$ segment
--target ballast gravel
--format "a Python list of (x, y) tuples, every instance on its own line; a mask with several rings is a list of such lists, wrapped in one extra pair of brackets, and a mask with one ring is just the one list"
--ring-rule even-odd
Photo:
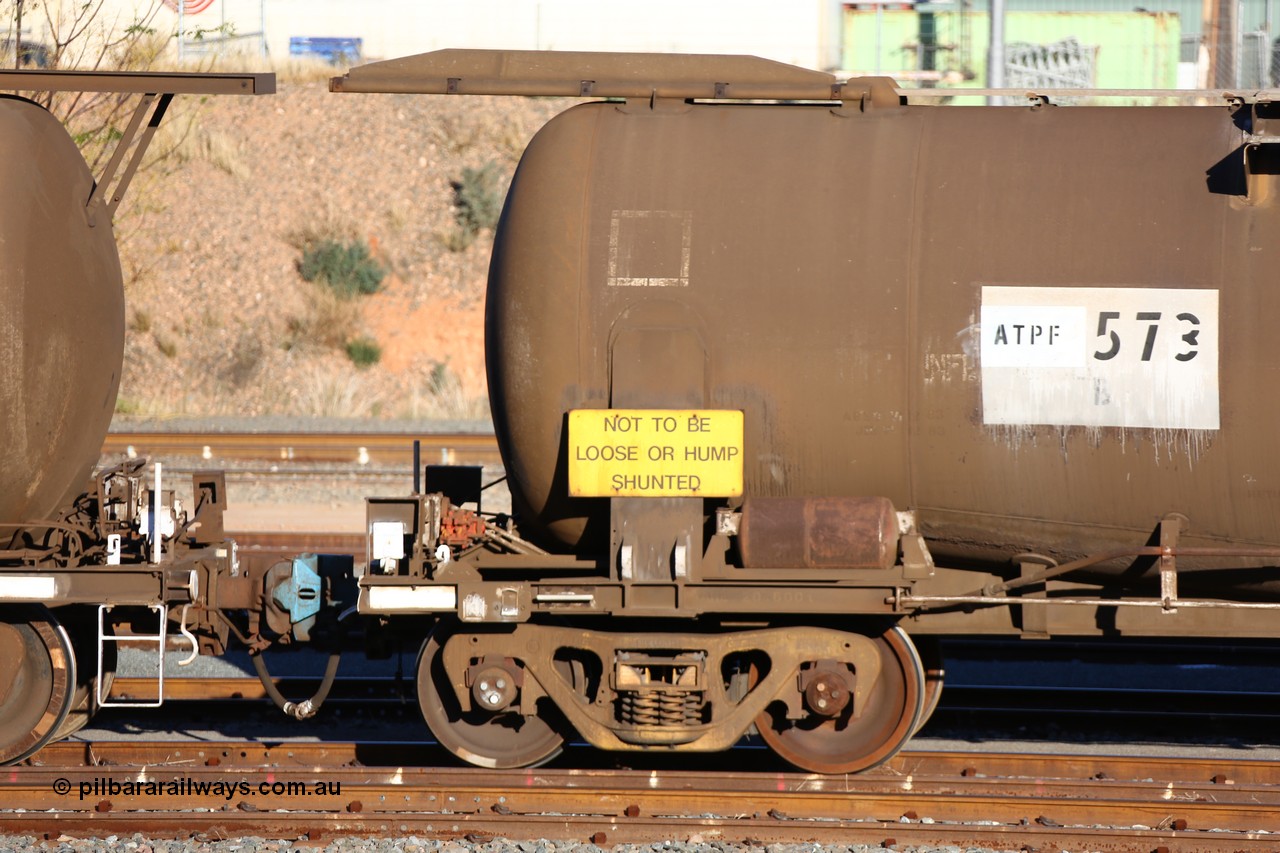
[(252, 837), (214, 841), (190, 840), (184, 841), (152, 839), (136, 834), (128, 837), (84, 838), (65, 836), (50, 840), (40, 840), (30, 836), (0, 836), (0, 851), (18, 853), (26, 851), (55, 851), (59, 853), (82, 853), (104, 851), (127, 853), (287, 853), (347, 853), (354, 850), (363, 853), (891, 853), (972, 853), (1012, 853), (984, 848), (949, 846), (895, 846), (891, 849), (876, 845), (843, 845), (789, 844), (748, 845), (723, 842), (682, 842), (660, 841), (649, 844), (626, 844), (602, 847), (589, 843), (557, 842), (544, 839), (518, 842), (501, 839), (480, 843), (423, 839), (414, 836), (378, 838), (339, 838), (320, 844), (305, 840), (287, 840)]

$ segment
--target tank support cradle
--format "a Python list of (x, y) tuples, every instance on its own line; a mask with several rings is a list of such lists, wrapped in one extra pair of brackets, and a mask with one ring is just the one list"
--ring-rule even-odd
[[(913, 595), (901, 588), (886, 603), (893, 604), (895, 611), (920, 613), (959, 606), (1068, 606), (1160, 608), (1164, 613), (1175, 614), (1181, 608), (1205, 608), (1251, 610), (1280, 610), (1280, 602), (1265, 602), (1178, 598), (1177, 558), (1182, 557), (1202, 559), (1236, 559), (1280, 562), (1280, 548), (1250, 547), (1179, 546), (1178, 542), (1189, 521), (1180, 513), (1171, 513), (1163, 517), (1157, 528), (1159, 544), (1101, 552), (1059, 565), (1051, 564), (1038, 571), (1026, 572), (1025, 567), (1035, 555), (1020, 555), (1012, 558), (1025, 566), (1022, 575), (1016, 579), (988, 585), (965, 595)], [(1101, 564), (1128, 558), (1155, 558), (1161, 588), (1158, 598), (1050, 597), (1029, 592), (1012, 596), (1007, 593), (1043, 586), (1048, 581)]]

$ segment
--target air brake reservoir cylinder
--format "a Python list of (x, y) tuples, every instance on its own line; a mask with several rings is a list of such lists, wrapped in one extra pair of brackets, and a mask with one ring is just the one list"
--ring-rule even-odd
[(739, 548), (745, 568), (832, 568), (889, 569), (897, 563), (899, 531), (898, 517), (892, 502), (883, 497), (749, 497), (743, 503), (738, 535)]

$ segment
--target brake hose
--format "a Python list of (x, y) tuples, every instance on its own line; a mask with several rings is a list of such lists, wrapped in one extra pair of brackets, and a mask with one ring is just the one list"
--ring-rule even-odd
[[(267, 694), (278, 707), (287, 715), (299, 720), (310, 718), (317, 712), (329, 694), (336, 676), (342, 651), (336, 650), (330, 654), (324, 675), (316, 693), (310, 698), (298, 703), (293, 702), (284, 697), (272, 680), (261, 652), (250, 655), (254, 668)], [(250, 646), (249, 642), (234, 623), (221, 610), (215, 611), (245, 645)], [(356, 610), (354, 606), (339, 614), (338, 621), (340, 622)]]
[(340, 650), (331, 653), (320, 687), (314, 696), (299, 703), (295, 703), (286, 699), (273, 682), (261, 653), (251, 656), (254, 667), (268, 695), (285, 714), (299, 720), (309, 718), (317, 712), (329, 693), (336, 676), (341, 655)]

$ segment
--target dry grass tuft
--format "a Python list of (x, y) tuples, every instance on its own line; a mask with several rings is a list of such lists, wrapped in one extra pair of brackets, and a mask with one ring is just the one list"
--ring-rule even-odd
[(175, 142), (172, 153), (179, 163), (202, 161), (207, 163), (235, 178), (243, 180), (250, 178), (250, 169), (239, 142), (229, 134), (215, 129), (204, 128), (196, 124)]
[(305, 377), (298, 387), (295, 408), (298, 415), (332, 418), (368, 418), (381, 416), (385, 408), (385, 400), (377, 391), (363, 382), (358, 374), (352, 374), (350, 370), (326, 365), (316, 365), (306, 373)]
[(286, 345), (287, 349), (311, 345), (334, 349), (342, 349), (356, 334), (361, 325), (361, 316), (359, 303), (326, 286), (316, 285), (306, 287), (307, 306), (303, 315), (291, 318), (288, 324), (290, 333)]
[(330, 195), (322, 195), (312, 209), (307, 212), (307, 224), (301, 228), (289, 232), (286, 236), (287, 242), (300, 251), (304, 251), (309, 247), (328, 241), (341, 243), (354, 242), (361, 239), (360, 229), (346, 210)]
[(293, 84), (313, 83), (328, 80), (333, 77), (342, 75), (343, 70), (318, 59), (310, 58), (291, 57), (281, 62), (273, 63), (273, 70), (276, 74), (279, 82)]
[(439, 362), (431, 369), (426, 382), (410, 382), (408, 394), (400, 398), (398, 408), (393, 412), (396, 417), (410, 419), (488, 420), (491, 416), (487, 395), (468, 396), (462, 384), (446, 362)]

